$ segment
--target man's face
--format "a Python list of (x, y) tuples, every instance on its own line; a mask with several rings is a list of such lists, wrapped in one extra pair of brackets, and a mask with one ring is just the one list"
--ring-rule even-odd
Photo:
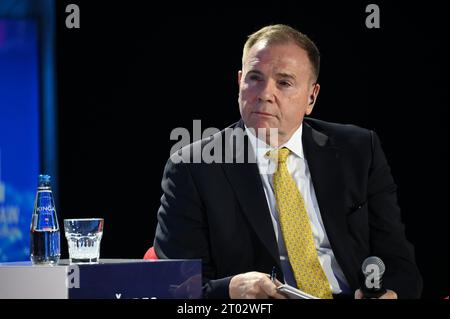
[(306, 51), (292, 43), (268, 45), (266, 41), (259, 41), (249, 50), (243, 62), (243, 70), (238, 73), (239, 89), (239, 100), (240, 112), (246, 126), (256, 129), (261, 128), (277, 128), (279, 144), (285, 143), (300, 125), (304, 116), (311, 113), (320, 88), (318, 84), (314, 84), (314, 78)]

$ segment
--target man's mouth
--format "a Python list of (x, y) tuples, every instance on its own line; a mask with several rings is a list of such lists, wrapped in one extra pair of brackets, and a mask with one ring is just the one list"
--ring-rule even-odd
[(258, 112), (252, 112), (258, 115), (259, 116), (273, 117), (275, 116), (269, 113), (257, 111)]

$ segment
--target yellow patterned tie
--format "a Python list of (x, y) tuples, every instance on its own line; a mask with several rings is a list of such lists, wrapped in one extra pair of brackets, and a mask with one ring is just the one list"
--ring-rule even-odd
[(288, 255), (294, 274), (297, 285), (300, 290), (317, 297), (324, 299), (333, 299), (329, 283), (319, 261), (308, 216), (303, 199), (295, 182), (288, 170), (286, 161), (290, 152), (288, 148), (283, 148), (275, 152), (269, 152), (269, 156), (276, 159), (278, 156), (278, 168), (273, 177), (274, 189), (281, 228)]

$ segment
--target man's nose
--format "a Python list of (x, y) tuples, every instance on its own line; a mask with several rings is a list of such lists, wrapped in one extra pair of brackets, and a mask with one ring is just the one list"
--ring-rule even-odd
[(261, 85), (260, 91), (258, 95), (258, 100), (260, 101), (267, 102), (271, 103), (274, 102), (274, 96), (276, 88), (274, 81), (264, 81)]

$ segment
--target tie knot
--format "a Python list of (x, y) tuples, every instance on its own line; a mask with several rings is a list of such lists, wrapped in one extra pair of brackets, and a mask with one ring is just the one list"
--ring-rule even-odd
[(280, 149), (267, 152), (267, 156), (277, 160), (279, 164), (280, 163), (286, 163), (288, 157), (290, 153), (290, 149), (284, 147)]

